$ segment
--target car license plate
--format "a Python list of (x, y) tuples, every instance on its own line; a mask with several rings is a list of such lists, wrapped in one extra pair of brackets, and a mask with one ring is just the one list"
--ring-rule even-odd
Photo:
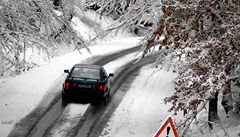
[(79, 84), (78, 87), (83, 88), (91, 88), (91, 85), (89, 85)]

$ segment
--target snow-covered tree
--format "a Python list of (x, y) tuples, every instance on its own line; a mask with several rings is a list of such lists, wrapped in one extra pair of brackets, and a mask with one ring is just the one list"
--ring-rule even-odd
[(113, 17), (116, 21), (101, 35), (104, 35), (109, 32), (113, 30), (120, 30), (125, 29), (132, 30), (132, 32), (139, 30), (143, 30), (144, 33), (141, 34), (148, 35), (149, 31), (153, 31), (153, 24), (157, 25), (154, 23), (159, 21), (158, 20), (162, 14), (161, 7), (161, 2), (157, 0), (86, 0), (85, 7), (93, 7), (93, 4), (95, 7), (99, 7), (100, 8), (96, 8), (97, 12), (98, 12), (103, 15), (107, 15)]
[[(239, 37), (240, 26), (239, 25), (240, 21), (239, 17), (240, 9), (238, 1), (224, 0), (194, 0), (190, 1), (178, 0), (174, 0), (170, 1), (162, 1), (162, 6), (163, 16), (161, 16), (158, 23), (159, 25), (148, 39), (148, 40), (145, 46), (144, 54), (145, 56), (155, 41), (159, 39), (162, 35), (164, 38), (158, 48), (162, 51), (159, 58), (159, 62), (171, 61), (174, 67), (178, 68), (179, 76), (176, 82), (176, 91), (174, 95), (166, 99), (166, 102), (170, 102), (173, 104), (172, 109), (176, 111), (181, 110), (196, 110), (200, 104), (208, 100), (217, 92), (218, 93), (225, 94), (228, 85), (226, 85), (229, 80), (236, 76), (231, 76), (230, 71), (232, 71), (232, 65), (239, 64), (239, 48), (240, 44)], [(176, 63), (175, 59), (176, 59), (181, 63)], [(236, 74), (238, 78), (240, 74)]]
[(79, 50), (84, 44), (83, 41), (71, 27), (72, 7), (74, 5), (74, 1), (62, 1), (62, 6), (56, 11), (53, 5), (53, 1), (47, 0), (0, 0), (0, 63), (0, 74), (1, 76), (9, 72), (16, 72), (18, 73), (22, 70), (29, 69), (33, 64), (28, 64), (30, 63), (25, 61), (25, 55), (26, 49), (30, 48), (39, 50), (39, 52), (44, 52), (50, 56), (52, 52), (57, 46), (56, 42), (60, 40), (62, 42), (75, 44)]
[[(145, 38), (143, 52), (143, 57), (154, 50), (151, 49), (158, 47), (159, 51), (159, 57), (157, 63), (163, 65), (171, 65), (179, 75), (175, 83), (176, 92), (172, 96), (165, 99), (165, 102), (169, 102), (172, 103), (172, 108), (175, 112), (184, 111), (189, 113), (190, 115), (187, 119), (189, 120), (195, 117), (196, 113), (203, 109), (209, 100), (219, 93), (224, 96), (229, 93), (229, 84), (234, 80), (239, 79), (239, 70), (235, 70), (239, 68), (240, 54), (240, 15), (240, 4), (239, 0), (118, 0), (99, 0), (95, 1), (87, 0), (87, 2), (97, 4), (100, 8), (97, 10), (102, 14), (107, 14), (117, 12), (119, 16), (117, 21), (121, 23), (113, 24), (109, 30), (120, 28), (129, 28), (139, 26), (142, 21), (154, 23), (152, 26), (147, 28), (148, 32)], [(233, 104), (229, 104), (235, 112), (239, 111), (240, 105), (240, 91), (234, 91), (234, 93), (230, 93), (233, 100)]]

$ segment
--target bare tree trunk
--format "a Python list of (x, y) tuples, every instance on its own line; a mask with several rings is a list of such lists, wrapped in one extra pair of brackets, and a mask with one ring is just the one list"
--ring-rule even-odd
[(210, 128), (212, 129), (213, 127), (212, 123), (218, 120), (219, 120), (218, 111), (218, 92), (216, 92), (215, 97), (216, 98), (211, 98), (209, 102), (209, 106), (208, 119), (209, 122), (208, 123)]

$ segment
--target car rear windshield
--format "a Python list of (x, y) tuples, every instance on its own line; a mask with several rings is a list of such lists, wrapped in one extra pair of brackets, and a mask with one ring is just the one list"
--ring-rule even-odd
[(71, 75), (71, 77), (78, 78), (83, 78), (96, 79), (100, 79), (100, 70), (95, 68), (80, 67), (76, 67), (74, 68), (73, 69)]

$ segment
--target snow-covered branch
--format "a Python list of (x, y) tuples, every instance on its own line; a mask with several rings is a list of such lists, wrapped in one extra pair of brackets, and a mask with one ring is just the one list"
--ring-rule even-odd
[[(239, 38), (240, 20), (239, 16), (240, 12), (240, 7), (232, 0), (225, 1), (211, 0), (194, 0), (190, 1), (170, 0), (158, 0), (160, 1), (151, 0), (147, 1), (143, 0), (123, 0), (119, 1), (113, 0), (100, 0), (93, 2), (100, 7), (99, 13), (117, 15), (116, 23), (111, 26), (107, 32), (121, 28), (135, 28), (138, 26), (147, 22), (152, 24), (148, 32), (144, 34), (145, 38), (143, 41), (144, 46), (143, 53), (143, 57), (145, 56), (155, 48), (160, 50), (159, 55), (158, 64), (163, 65), (171, 65), (179, 75), (178, 80), (176, 80), (175, 85), (176, 92), (172, 96), (165, 99), (166, 103), (168, 102), (172, 104), (171, 110), (177, 111), (186, 110), (195, 110), (204, 102), (203, 98), (206, 98), (207, 95), (213, 92), (225, 93), (227, 89), (227, 82), (238, 77), (240, 75), (231, 76), (228, 72), (231, 68), (232, 64), (239, 64), (240, 56)], [(90, 3), (93, 0), (86, 0)], [(159, 44), (154, 44), (157, 40)]]
[[(3, 75), (8, 71), (18, 71), (27, 63), (25, 60), (25, 53), (27, 48), (37, 49), (42, 52), (45, 52), (48, 56), (52, 56), (51, 54), (58, 44), (59, 40), (66, 43), (72, 43), (78, 47), (87, 47), (82, 39), (75, 31), (71, 26), (71, 16), (74, 3), (71, 1), (64, 1), (63, 5), (61, 9), (62, 14), (58, 15), (53, 5), (53, 1), (49, 0), (10, 0), (5, 1), (0, 0), (0, 45), (1, 43), (0, 52), (1, 50), (0, 61), (2, 62), (0, 67), (2, 68), (0, 74)], [(14, 66), (9, 70), (9, 66)], [(23, 60), (22, 54), (24, 54), (24, 58)]]

